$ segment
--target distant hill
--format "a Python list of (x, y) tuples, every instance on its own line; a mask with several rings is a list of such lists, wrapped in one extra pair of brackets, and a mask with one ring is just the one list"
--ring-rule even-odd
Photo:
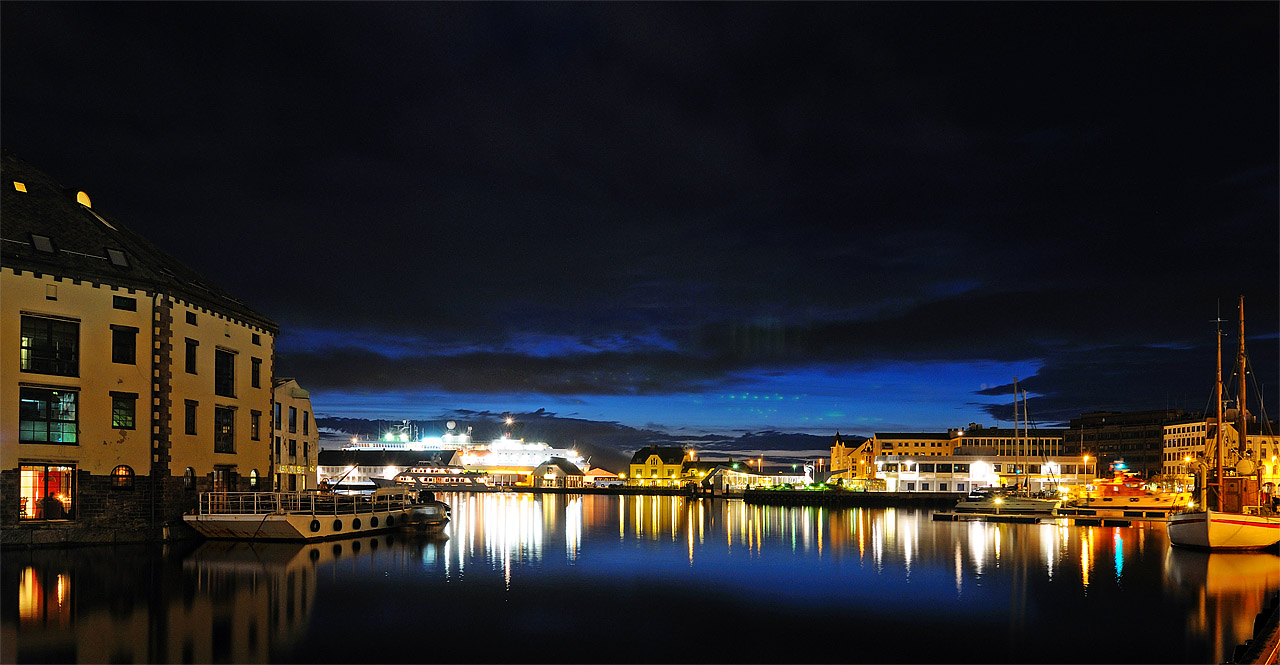
[[(635, 451), (647, 445), (667, 445), (686, 446), (696, 450), (702, 459), (766, 457), (767, 463), (786, 464), (827, 455), (835, 434), (827, 436), (771, 431), (746, 433), (739, 435), (703, 435), (683, 436), (650, 429), (639, 429), (615, 423), (562, 417), (540, 410), (534, 413), (510, 414), (517, 422), (508, 430), (503, 415), (486, 412), (460, 411), (438, 419), (408, 421), (420, 435), (431, 436), (443, 433), (449, 420), (455, 421), (461, 430), (471, 426), (473, 441), (482, 442), (496, 438), (509, 431), (513, 437), (546, 442), (554, 446), (575, 448), (594, 465), (614, 472), (623, 471)], [(338, 447), (354, 436), (377, 440), (387, 430), (400, 425), (401, 421), (332, 417), (319, 417), (314, 420), (322, 432), (321, 448)], [(866, 437), (841, 436), (848, 441), (861, 441)]]

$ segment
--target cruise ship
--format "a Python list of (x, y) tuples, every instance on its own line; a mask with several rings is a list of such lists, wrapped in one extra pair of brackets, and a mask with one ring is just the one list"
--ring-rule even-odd
[(447, 472), (451, 470), (485, 473), (496, 486), (525, 484), (534, 469), (554, 458), (563, 458), (585, 472), (590, 470), (589, 462), (574, 449), (556, 448), (544, 442), (531, 442), (511, 437), (510, 431), (487, 443), (472, 442), (471, 429), (461, 430), (453, 420), (448, 422), (444, 433), (438, 436), (420, 436), (412, 423), (404, 422), (385, 433), (377, 440), (363, 440), (357, 437), (339, 449), (320, 452), (318, 458), (318, 479), (352, 489), (368, 489), (381, 480), (390, 480), (410, 468), (431, 466)]

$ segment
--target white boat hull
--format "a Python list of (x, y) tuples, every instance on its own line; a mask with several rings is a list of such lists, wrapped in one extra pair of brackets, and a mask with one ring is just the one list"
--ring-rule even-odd
[(1255, 549), (1268, 547), (1280, 542), (1280, 517), (1211, 511), (1175, 513), (1168, 518), (1167, 531), (1171, 543), (1180, 546), (1210, 549)]
[(1063, 502), (1059, 499), (1049, 499), (1025, 497), (1001, 497), (999, 501), (994, 498), (986, 498), (978, 500), (962, 500), (955, 505), (954, 512), (961, 513), (1019, 515), (1041, 515), (1050, 516), (1055, 515)]
[(209, 539), (295, 540), (315, 540), (338, 537), (346, 537), (409, 527), (425, 530), (438, 530), (448, 522), (448, 506), (439, 502), (411, 503), (405, 489), (379, 489), (369, 496), (341, 495), (322, 493), (284, 493), (258, 492), (202, 493), (198, 511), (183, 517), (184, 522)]
[(261, 515), (246, 514), (186, 515), (183, 520), (207, 538), (221, 539), (307, 540), (354, 536), (411, 526), (412, 509), (404, 509), (356, 515), (326, 516), (306, 514), (287, 514)]

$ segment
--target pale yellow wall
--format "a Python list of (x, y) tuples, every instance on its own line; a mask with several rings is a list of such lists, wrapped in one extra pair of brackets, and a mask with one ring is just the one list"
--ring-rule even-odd
[[(246, 491), (251, 470), (256, 469), (260, 479), (268, 477), (270, 466), (269, 452), (273, 338), (270, 333), (201, 308), (197, 305), (174, 299), (173, 303), (172, 370), (171, 384), (172, 428), (171, 473), (178, 477), (191, 466), (199, 477), (210, 473), (215, 465), (234, 465), (241, 476), (240, 491)], [(234, 407), (235, 454), (214, 453), (214, 407)], [(220, 348), (235, 351), (234, 399), (214, 394), (215, 351)], [(185, 434), (185, 400), (198, 401), (195, 436)], [(196, 374), (186, 372), (186, 342), (189, 338), (197, 341)], [(251, 387), (251, 358), (262, 359), (259, 387)], [(251, 440), (250, 410), (260, 411), (259, 440)], [(195, 326), (187, 322), (187, 312), (195, 313)], [(259, 344), (253, 344), (251, 336), (259, 334)]]
[[(274, 400), (281, 405), (281, 428), (272, 435), (281, 437), (281, 458), (276, 460), (276, 472), (283, 475), (293, 475), (297, 477), (297, 490), (316, 488), (317, 481), (317, 459), (319, 439), (309, 393), (300, 387), (296, 380), (292, 379), (273, 389)], [(289, 432), (289, 407), (297, 409), (296, 432)], [(290, 458), (288, 442), (291, 438), (296, 441), (296, 455)], [(274, 456), (274, 440), (272, 440), (271, 456)], [(304, 460), (304, 442), (307, 456)]]
[[(155, 294), (68, 280), (58, 281), (47, 275), (37, 279), (29, 270), (20, 275), (7, 268), (0, 270), (0, 375), (0, 465), (12, 469), (20, 460), (69, 462), (95, 475), (106, 475), (118, 464), (130, 465), (137, 475), (149, 475), (152, 440), (152, 316)], [(200, 478), (212, 472), (214, 465), (233, 465), (246, 480), (255, 467), (262, 478), (268, 474), (273, 335), (174, 300), (171, 394), (171, 475), (181, 476), (186, 467), (192, 467)], [(22, 312), (79, 320), (79, 377), (68, 377), (20, 372), (20, 334)], [(78, 389), (78, 445), (18, 444), (19, 388), (21, 384)], [(214, 348), (237, 350), (234, 399), (214, 395)], [(214, 405), (235, 406), (235, 454), (213, 453)], [(111, 362), (112, 323), (138, 328), (135, 365), (118, 364)], [(135, 430), (111, 428), (111, 391), (137, 393)], [(185, 435), (185, 399), (199, 401), (196, 436)], [(199, 340), (196, 376), (185, 373), (185, 339)], [(261, 441), (250, 440), (250, 409), (262, 411)], [(136, 298), (137, 312), (113, 309), (113, 295)], [(260, 388), (251, 387), (250, 357), (262, 358)], [(186, 323), (186, 311), (196, 311), (197, 326)], [(56, 301), (46, 298), (48, 286), (56, 287)], [(250, 341), (253, 333), (260, 335), (258, 346)]]
[[(0, 465), (7, 469), (16, 467), (20, 461), (69, 462), (96, 475), (106, 475), (119, 464), (129, 465), (137, 476), (150, 474), (151, 406), (150, 351), (152, 294), (56, 279), (47, 275), (37, 278), (28, 270), (17, 276), (10, 268), (0, 269), (0, 371)], [(79, 320), (79, 376), (73, 377), (22, 372), (20, 351), (21, 317), (24, 312)], [(78, 388), (78, 444), (72, 445), (19, 444), (19, 387), (24, 386)], [(111, 360), (112, 324), (138, 328), (135, 365), (115, 364)], [(111, 391), (137, 393), (134, 430), (111, 428)], [(113, 309), (113, 295), (136, 298), (138, 312)], [(56, 289), (56, 301), (46, 298), (50, 285)]]

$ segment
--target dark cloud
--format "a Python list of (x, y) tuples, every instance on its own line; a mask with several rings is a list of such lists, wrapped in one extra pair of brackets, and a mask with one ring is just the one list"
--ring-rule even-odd
[[(1037, 361), (1043, 370), (1033, 378), (1046, 412), (1161, 405), (1201, 380), (1184, 348), (1201, 346), (1215, 301), (1248, 297), (1251, 333), (1264, 345), (1280, 333), (1277, 203), (1277, 6), (1273, 3), (1003, 3), (571, 4), (409, 3), (95, 4), (6, 2), (2, 30), (4, 144), (225, 287), (281, 324), (279, 368), (315, 388), (395, 389), (418, 385), (459, 392), (650, 395), (734, 386), (743, 371), (887, 362)], [(398, 336), (422, 347), (313, 343), (313, 330), (361, 338)], [(1274, 364), (1260, 364), (1263, 383), (1280, 384)], [(534, 350), (527, 336), (559, 339)]]

